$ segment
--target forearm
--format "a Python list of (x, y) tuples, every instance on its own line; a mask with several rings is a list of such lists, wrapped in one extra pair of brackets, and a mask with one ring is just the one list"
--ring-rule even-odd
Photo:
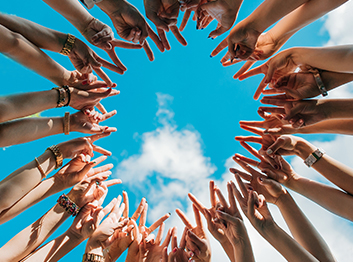
[(353, 45), (340, 45), (342, 46), (326, 47), (319, 47), (313, 48), (305, 47), (292, 48), (292, 53), (293, 61), (298, 65), (308, 65), (314, 68), (335, 72), (346, 73), (353, 73), (353, 62), (352, 64), (353, 56)]
[(248, 240), (242, 243), (238, 243), (235, 245), (233, 245), (233, 254), (234, 260), (230, 260), (233, 262), (253, 262), (255, 261), (251, 245), (249, 238)]
[(289, 262), (318, 262), (318, 260), (314, 257), (306, 250), (301, 246), (292, 238), (275, 223), (274, 225), (258, 232)]
[(59, 96), (57, 90), (47, 90), (49, 91), (34, 92), (15, 95), (5, 96), (0, 99), (0, 121), (3, 122), (11, 120), (18, 118), (27, 116), (49, 109), (56, 107)]
[(314, 181), (303, 177), (299, 177), (297, 178), (292, 178), (286, 185), (288, 188), (310, 199), (329, 211), (347, 219), (353, 221), (353, 197), (342, 191), (337, 189)]
[[(24, 166), (20, 168), (11, 174), (0, 182), (0, 212), (4, 211), (10, 207), (25, 195), (37, 185), (41, 181), (43, 177), (39, 169), (35, 160), (33, 160)], [(54, 168), (56, 164), (53, 154), (50, 150), (46, 150), (42, 155), (37, 158), (39, 163), (44, 171), (45, 175), (49, 174)]]
[(62, 15), (74, 26), (82, 33), (87, 27), (93, 18), (94, 19), (86, 9), (80, 4), (78, 0), (63, 0), (59, 1), (53, 0), (42, 0), (46, 3), (52, 8)]
[(59, 192), (65, 189), (63, 186), (55, 181), (55, 177), (51, 177), (45, 180), (44, 180), (27, 194), (12, 206), (0, 213), (0, 225), (10, 220), (30, 207), (50, 196)]
[[(325, 153), (318, 161), (312, 165), (313, 168), (333, 183), (347, 192), (353, 195), (353, 169), (337, 161), (326, 154)], [(295, 150), (296, 154), (304, 160), (312, 153), (317, 149), (314, 145), (303, 139), (301, 139), (297, 144)]]
[(67, 36), (66, 34), (47, 28), (35, 23), (25, 19), (16, 16), (3, 14), (0, 13), (0, 23), (7, 28), (12, 31), (20, 34), (32, 43), (39, 48), (44, 49), (50, 50), (56, 52), (60, 52), (66, 40)]
[(51, 118), (30, 118), (12, 121), (7, 122), (0, 124), (0, 147), (4, 147), (12, 145), (20, 144), (25, 143), (32, 141), (37, 140), (44, 137), (63, 133), (63, 117), (53, 117)]
[[(18, 261), (23, 258), (29, 254), (44, 242), (69, 216), (69, 213), (65, 211), (66, 210), (57, 204), (53, 208), (48, 211), (45, 215), (19, 233), (8, 242), (0, 249), (0, 253), (3, 261)], [(36, 260), (39, 261), (45, 261), (43, 260)]]
[(329, 119), (313, 124), (314, 125), (305, 126), (299, 129), (295, 130), (296, 133), (304, 134), (321, 133), (331, 133), (336, 134), (353, 135), (353, 120), (349, 119)]
[(83, 241), (83, 239), (74, 235), (67, 231), (62, 235), (51, 241), (39, 249), (35, 251), (25, 258), (23, 261), (30, 262), (47, 261), (54, 262), (59, 260)]
[(304, 3), (296, 9), (287, 15), (276, 24), (269, 32), (274, 41), (278, 43), (281, 46), (295, 33), (302, 28), (311, 23), (325, 14), (330, 11), (336, 8), (346, 2), (348, 0), (339, 0), (335, 1), (329, 0), (311, 0)]
[(285, 193), (280, 197), (276, 203), (280, 210), (282, 215), (286, 222), (293, 236), (300, 245), (302, 246), (321, 262), (331, 262), (336, 261), (331, 253), (329, 248), (324, 240), (316, 230), (292, 198), (289, 193)]
[(254, 12), (241, 22), (250, 25), (250, 27), (261, 33), (267, 29), (270, 26), (279, 20), (286, 15), (300, 6), (309, 0), (292, 0), (288, 1), (274, 0), (266, 0), (257, 8), (253, 11)]
[(235, 262), (239, 260), (236, 260), (235, 255), (235, 251), (232, 244), (228, 241), (227, 241), (223, 243), (220, 243), (224, 251), (225, 251), (231, 262)]

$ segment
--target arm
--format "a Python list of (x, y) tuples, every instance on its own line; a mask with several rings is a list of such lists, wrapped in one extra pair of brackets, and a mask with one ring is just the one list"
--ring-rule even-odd
[(293, 199), (290, 194), (286, 191), (278, 200), (276, 204), (279, 208), (293, 236), (300, 245), (302, 246), (314, 256), (321, 262), (331, 262), (336, 261), (332, 255), (329, 248), (323, 239), (298, 206)]

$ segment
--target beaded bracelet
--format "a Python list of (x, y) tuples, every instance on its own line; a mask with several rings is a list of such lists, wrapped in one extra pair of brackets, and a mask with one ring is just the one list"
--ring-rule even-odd
[(71, 95), (70, 90), (68, 85), (65, 85), (61, 87), (65, 90), (67, 98), (67, 103), (63, 106), (65, 107), (69, 106), (70, 101), (71, 99)]
[(83, 256), (82, 262), (104, 262), (105, 260), (104, 256), (99, 255), (90, 253), (85, 253)]
[(56, 145), (53, 145), (49, 147), (48, 146), (47, 150), (50, 150), (53, 154), (55, 158), (56, 164), (55, 170), (56, 169), (57, 169), (62, 166), (63, 162), (63, 156), (59, 149)]
[(78, 205), (71, 200), (64, 194), (62, 195), (61, 195), (57, 201), (57, 203), (73, 216), (75, 216), (79, 213), (80, 209)]

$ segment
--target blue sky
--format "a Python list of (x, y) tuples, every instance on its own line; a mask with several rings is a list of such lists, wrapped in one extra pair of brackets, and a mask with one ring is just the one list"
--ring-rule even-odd
[[(117, 109), (117, 115), (104, 124), (117, 127), (118, 131), (109, 137), (96, 143), (114, 152), (113, 156), (104, 162), (114, 164), (113, 174), (126, 182), (109, 190), (108, 200), (126, 190), (129, 196), (132, 211), (143, 196), (147, 197), (149, 204), (149, 222), (168, 211), (174, 213), (167, 225), (181, 224), (173, 211), (177, 206), (190, 214), (190, 204), (185, 197), (189, 190), (203, 200), (208, 201), (207, 181), (211, 178), (219, 182), (221, 189), (231, 176), (226, 169), (233, 165), (229, 159), (234, 153), (249, 154), (234, 140), (234, 136), (248, 133), (239, 128), (238, 121), (259, 119), (256, 112), (260, 103), (251, 98), (262, 76), (257, 76), (241, 82), (232, 78), (233, 74), (240, 68), (240, 64), (225, 68), (219, 63), (221, 55), (210, 59), (209, 54), (225, 36), (213, 40), (207, 39), (208, 33), (216, 27), (215, 21), (206, 30), (195, 30), (195, 22), (190, 21), (182, 34), (189, 44), (185, 47), (179, 44), (170, 32), (168, 36), (172, 49), (161, 54), (150, 40), (155, 56), (155, 61), (149, 62), (143, 50), (131, 50), (117, 49), (117, 54), (129, 70), (122, 76), (105, 70), (121, 91), (119, 96), (106, 99), (103, 103), (108, 110)], [(352, 229), (349, 223), (328, 213), (305, 199), (298, 196), (297, 200), (328, 242), (339, 261), (347, 261), (352, 251), (344, 248), (349, 246), (348, 234)], [(16, 15), (60, 31), (74, 34), (83, 41), (83, 37), (66, 20), (41, 1), (7, 1), (2, 4), (2, 12)], [(52, 83), (5, 57), (0, 55), (0, 71), (3, 87), (0, 95), (32, 91), (46, 90), (54, 87)], [(351, 37), (342, 41), (349, 24), (335, 28), (334, 23), (339, 15), (333, 15), (326, 19), (322, 19), (308, 26), (299, 32), (287, 42), (284, 48), (295, 46), (322, 46), (329, 42), (333, 44), (352, 41)], [(0, 153), (4, 163), (1, 175), (1, 179), (42, 153), (48, 146), (83, 135), (71, 132), (70, 136), (59, 135), (46, 138), (26, 144), (4, 148)], [(19, 231), (37, 219), (54, 205), (58, 194), (36, 205), (9, 222), (0, 226), (2, 230), (0, 245), (4, 244)], [(323, 143), (327, 152), (349, 164), (349, 159), (339, 147), (353, 143), (351, 137), (328, 135), (313, 135), (306, 138)], [(263, 241), (249, 226), (249, 231), (254, 244), (254, 249), (258, 261), (283, 261), (285, 260)], [(237, 22), (246, 17), (262, 1), (244, 1), (239, 13)], [(50, 56), (70, 70), (74, 69), (67, 57), (49, 52)], [(64, 257), (62, 261), (80, 260), (85, 248), (81, 245), (75, 249), (70, 257)], [(109, 18), (96, 7), (89, 11), (92, 15), (111, 26)], [(53, 109), (42, 113), (43, 116), (63, 116), (64, 109)], [(213, 252), (221, 262), (223, 255), (219, 246), (212, 242)], [(64, 232), (73, 220), (69, 219), (50, 239)], [(336, 96), (351, 95), (349, 86), (344, 89), (335, 92)], [(131, 1), (135, 6), (144, 14), (143, 1)], [(306, 172), (296, 158), (291, 164)], [(273, 209), (276, 220), (283, 225), (277, 210)], [(108, 58), (104, 51), (91, 47), (103, 57)], [(318, 175), (310, 171), (307, 176), (319, 179)], [(346, 14), (353, 9), (351, 5), (343, 10)], [(345, 243), (339, 246), (337, 239)], [(347, 14), (344, 18), (350, 19)]]

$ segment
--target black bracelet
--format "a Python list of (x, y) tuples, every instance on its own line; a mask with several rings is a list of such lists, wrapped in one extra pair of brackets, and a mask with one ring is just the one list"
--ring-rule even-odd
[(68, 85), (64, 85), (63, 88), (65, 89), (67, 96), (67, 102), (64, 106), (66, 107), (69, 106), (70, 101), (71, 99), (71, 95), (70, 90)]

